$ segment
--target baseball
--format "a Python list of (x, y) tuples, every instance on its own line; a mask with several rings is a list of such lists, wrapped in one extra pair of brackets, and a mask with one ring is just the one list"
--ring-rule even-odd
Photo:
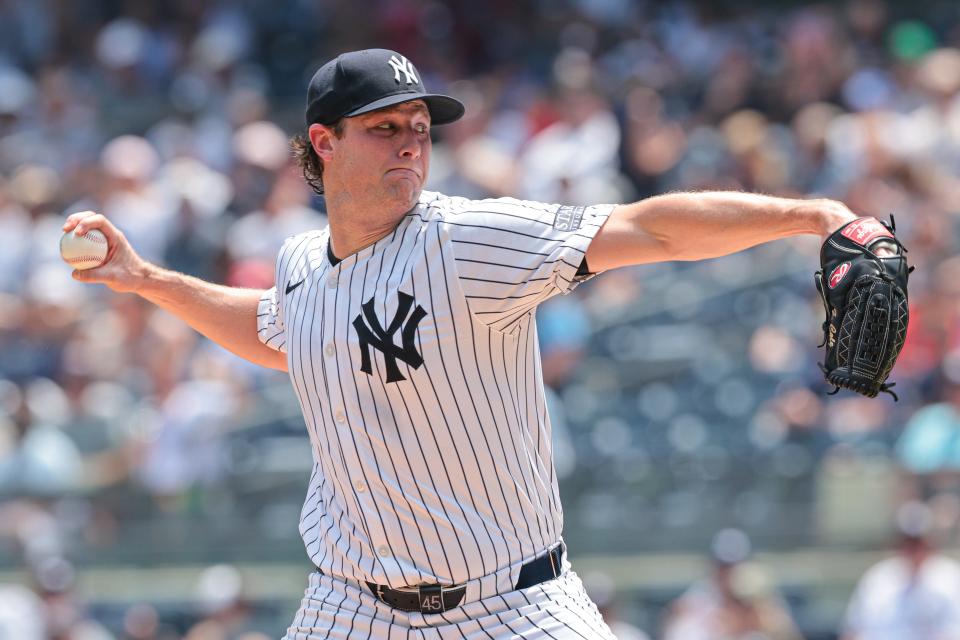
[(108, 243), (105, 235), (100, 230), (92, 229), (81, 236), (77, 236), (74, 231), (64, 233), (60, 241), (60, 252), (64, 261), (75, 269), (80, 270), (91, 269), (102, 265), (106, 258), (108, 251)]

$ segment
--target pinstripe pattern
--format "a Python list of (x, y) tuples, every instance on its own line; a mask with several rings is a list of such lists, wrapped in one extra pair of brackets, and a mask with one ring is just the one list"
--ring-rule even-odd
[[(418, 205), (400, 221), (394, 232), (332, 266), (327, 257), (329, 230), (308, 232), (288, 239), (277, 258), (276, 286), (264, 294), (258, 309), (258, 336), (263, 343), (287, 354), (288, 367), (311, 440), (314, 465), (299, 527), (311, 559), (324, 573), (345, 580), (374, 582), (395, 587), (420, 583), (471, 584), (466, 599), (478, 601), (510, 589), (519, 567), (561, 539), (562, 517), (543, 392), (534, 312), (538, 303), (579, 284), (576, 273), (591, 239), (613, 207), (601, 206), (585, 209), (580, 226), (567, 231), (555, 206), (509, 199), (473, 201), (424, 192)], [(335, 602), (325, 601), (306, 608), (310, 612), (341, 611), (337, 620), (365, 618), (362, 610), (348, 612)], [(318, 622), (302, 612), (295, 625), (319, 631)], [(401, 315), (401, 294), (414, 300)]]

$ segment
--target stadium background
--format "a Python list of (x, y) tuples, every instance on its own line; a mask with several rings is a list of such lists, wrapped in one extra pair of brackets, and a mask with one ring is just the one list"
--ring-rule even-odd
[(782, 195), (820, 194), (844, 200), (856, 212), (884, 217), (892, 211), (917, 270), (911, 281), (912, 322), (905, 352), (894, 373), (901, 401), (826, 394), (816, 364), (823, 308), (812, 286), (817, 240), (783, 241), (722, 260), (651, 266), (610, 273), (541, 308), (539, 320), (571, 557), (598, 600), (615, 600), (616, 614), (657, 637), (667, 604), (707, 570), (711, 539), (718, 530), (734, 527), (750, 535), (756, 559), (779, 586), (806, 638), (833, 639), (857, 577), (891, 547), (894, 511), (907, 498), (926, 500), (941, 538), (953, 548), (960, 514), (960, 449), (902, 446), (901, 435), (922, 408), (945, 399), (960, 380), (959, 262), (955, 254), (960, 196), (960, 6), (955, 2), (723, 3), (604, 0), (445, 2), (414, 0), (283, 2), (9, 0), (0, 4), (0, 387), (0, 607), (10, 619), (40, 609), (49, 623), (97, 638), (213, 638), (225, 625), (278, 637), (298, 604), (310, 566), (295, 528), (311, 459), (297, 405), (285, 375), (246, 365), (137, 298), (74, 283), (56, 251), (64, 215), (88, 207), (108, 214), (146, 258), (207, 279), (258, 288), (272, 285), (272, 262), (283, 237), (324, 224), (323, 201), (311, 195), (291, 162), (285, 140), (301, 129), (304, 86), (314, 68), (340, 51), (380, 45), (413, 59), (430, 89), (452, 93), (468, 104), (463, 122), (437, 130), (430, 188), (466, 196), (508, 195), (562, 203), (623, 202), (674, 189), (744, 189)]

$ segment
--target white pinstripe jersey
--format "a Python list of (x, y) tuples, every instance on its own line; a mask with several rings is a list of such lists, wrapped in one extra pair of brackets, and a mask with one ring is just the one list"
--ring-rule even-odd
[(534, 312), (537, 304), (556, 294), (568, 292), (585, 278), (576, 275), (587, 247), (613, 206), (567, 207), (508, 199), (470, 200), (423, 191), (418, 205), (386, 237), (333, 265), (327, 257), (329, 230), (313, 231), (288, 238), (277, 257), (276, 286), (264, 294), (258, 310), (258, 337), (268, 346), (287, 353), (288, 369), (309, 430), (314, 464), (299, 527), (311, 559), (326, 574), (396, 587), (424, 583), (459, 584), (529, 560), (561, 538), (562, 514), (552, 457), (550, 421), (545, 408)]

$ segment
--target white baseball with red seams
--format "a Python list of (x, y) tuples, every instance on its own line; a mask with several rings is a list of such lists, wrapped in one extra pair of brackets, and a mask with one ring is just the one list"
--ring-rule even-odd
[(100, 230), (92, 229), (81, 236), (76, 235), (75, 231), (64, 233), (60, 241), (60, 253), (65, 262), (75, 269), (80, 270), (91, 269), (102, 265), (106, 259), (109, 247), (106, 237)]

